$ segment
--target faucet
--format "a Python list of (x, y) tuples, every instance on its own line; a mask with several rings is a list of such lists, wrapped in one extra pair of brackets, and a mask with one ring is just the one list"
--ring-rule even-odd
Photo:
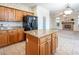
[(3, 27), (3, 24), (1, 24), (1, 27)]
[(3, 27), (3, 24), (0, 24), (0, 27)]

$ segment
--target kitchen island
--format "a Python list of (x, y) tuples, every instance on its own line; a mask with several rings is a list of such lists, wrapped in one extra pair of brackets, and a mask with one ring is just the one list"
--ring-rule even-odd
[(50, 30), (37, 30), (25, 31), (26, 37), (26, 49), (25, 50), (27, 55), (51, 55), (55, 53), (56, 51), (57, 46), (58, 44), (57, 45), (58, 40), (57, 31), (59, 30), (52, 29)]

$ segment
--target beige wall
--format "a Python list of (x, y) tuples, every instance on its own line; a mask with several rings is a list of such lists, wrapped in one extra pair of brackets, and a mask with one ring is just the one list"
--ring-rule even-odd
[(37, 6), (33, 6), (35, 7), (31, 7), (31, 9), (34, 14), (34, 16), (37, 16)]
[(56, 28), (56, 22), (54, 14), (52, 16), (50, 13), (50, 28), (53, 29), (51, 28)]
[(33, 10), (36, 16), (38, 16), (38, 29), (44, 29), (43, 24), (43, 18), (44, 16), (46, 20), (45, 24), (46, 23), (45, 27), (47, 28), (45, 29), (50, 29), (50, 19), (49, 10), (46, 8), (41, 6), (37, 6), (33, 8)]

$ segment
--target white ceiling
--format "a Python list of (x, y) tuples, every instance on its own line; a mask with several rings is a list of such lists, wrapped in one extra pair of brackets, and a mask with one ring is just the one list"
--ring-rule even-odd
[[(67, 5), (67, 3), (22, 3), (25, 5), (30, 6), (28, 7), (33, 7), (39, 5), (49, 9), (49, 10), (53, 12), (57, 10), (61, 10), (65, 8)], [(71, 8), (76, 10), (79, 11), (79, 3), (69, 3), (69, 5)]]

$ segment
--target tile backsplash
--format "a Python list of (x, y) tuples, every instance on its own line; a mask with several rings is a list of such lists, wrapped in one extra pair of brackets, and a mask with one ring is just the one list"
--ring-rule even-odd
[(23, 25), (23, 22), (6, 22), (0, 21), (0, 25), (3, 24), (3, 26), (7, 27), (11, 27), (18, 26), (23, 27), (22, 23)]

